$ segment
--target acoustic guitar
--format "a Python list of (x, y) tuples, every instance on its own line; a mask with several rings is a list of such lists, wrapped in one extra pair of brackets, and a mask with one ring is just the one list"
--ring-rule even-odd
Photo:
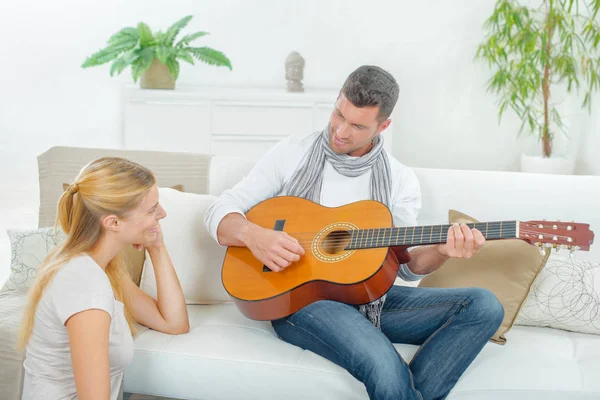
[[(399, 261), (397, 254), (402, 254), (410, 246), (446, 243), (449, 225), (394, 227), (391, 213), (383, 203), (370, 200), (361, 201), (335, 208), (325, 207), (305, 199), (288, 196), (267, 199), (248, 211), (246, 215), (248, 220), (262, 227), (286, 232), (298, 240), (306, 252), (299, 260), (280, 272), (273, 272), (257, 259), (247, 247), (228, 247), (222, 269), (222, 280), (224, 287), (242, 313), (253, 320), (272, 320), (285, 317), (316, 301), (326, 299), (354, 305), (364, 304), (380, 298), (391, 288), (397, 276)], [(545, 221), (507, 221), (485, 222), (466, 224), (472, 228), (478, 228), (487, 240), (520, 239), (540, 247), (565, 248), (572, 250), (588, 250), (593, 242), (594, 234), (587, 224)]]

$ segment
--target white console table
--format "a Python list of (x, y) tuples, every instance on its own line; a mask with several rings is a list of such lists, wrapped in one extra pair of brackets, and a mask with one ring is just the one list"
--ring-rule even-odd
[[(179, 87), (175, 90), (148, 90), (128, 85), (124, 90), (123, 102), (124, 106), (124, 148), (131, 149), (209, 153), (219, 155), (240, 156), (257, 159), (279, 140), (290, 135), (305, 135), (321, 129), (326, 125), (338, 94), (337, 90), (307, 90), (303, 93), (289, 93), (283, 88), (230, 88), (197, 86)], [(391, 125), (385, 133), (385, 147), (391, 154), (392, 144)]]

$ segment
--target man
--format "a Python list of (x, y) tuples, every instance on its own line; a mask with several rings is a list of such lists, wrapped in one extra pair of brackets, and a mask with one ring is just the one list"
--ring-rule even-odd
[[(392, 75), (376, 66), (361, 66), (348, 77), (341, 90), (328, 124), (324, 130), (302, 138), (288, 138), (281, 141), (259, 160), (251, 173), (232, 189), (223, 193), (208, 210), (205, 221), (209, 233), (223, 246), (247, 246), (254, 256), (275, 272), (288, 268), (305, 253), (298, 241), (286, 233), (263, 228), (245, 220), (244, 213), (263, 200), (279, 195), (289, 195), (307, 198), (325, 206), (334, 207), (365, 199), (379, 200), (390, 208), (396, 226), (414, 226), (420, 205), (420, 191), (416, 175), (383, 150), (382, 132), (392, 122), (389, 118), (398, 98), (398, 86)], [(358, 307), (333, 301), (318, 301), (283, 319), (272, 321), (273, 328), (281, 339), (322, 356), (343, 367), (364, 384), (371, 399), (443, 399), (500, 325), (504, 315), (502, 306), (491, 292), (478, 288), (456, 289), (421, 288), (393, 286), (385, 296), (375, 302)], [(413, 248), (405, 264), (400, 265), (399, 276), (406, 280), (417, 280), (437, 269), (450, 257), (470, 258), (486, 241), (478, 230), (455, 224), (449, 229), (447, 243)], [(421, 345), (408, 366), (393, 347), (392, 342)]]

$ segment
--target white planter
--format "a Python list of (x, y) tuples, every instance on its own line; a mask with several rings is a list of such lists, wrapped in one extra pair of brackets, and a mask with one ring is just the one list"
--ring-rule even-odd
[(548, 158), (540, 156), (531, 156), (523, 154), (521, 156), (521, 171), (529, 173), (557, 174), (568, 175), (573, 175), (575, 168), (575, 160), (576, 159), (562, 156), (552, 156)]

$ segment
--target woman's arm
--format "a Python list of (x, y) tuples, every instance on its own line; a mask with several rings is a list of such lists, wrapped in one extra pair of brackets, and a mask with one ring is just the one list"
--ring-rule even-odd
[(123, 283), (123, 291), (134, 318), (137, 322), (154, 330), (170, 334), (181, 334), (189, 332), (189, 320), (183, 292), (171, 260), (162, 239), (162, 233), (160, 230), (157, 239), (154, 243), (145, 245), (149, 254), (153, 265), (157, 288), (157, 296), (156, 300), (144, 292), (138, 287), (130, 279)]
[(72, 363), (78, 399), (83, 400), (106, 400), (110, 399), (111, 386), (110, 381), (109, 351), (110, 315), (105, 311), (98, 309), (90, 309), (78, 313), (70, 317), (65, 324), (68, 331)]

